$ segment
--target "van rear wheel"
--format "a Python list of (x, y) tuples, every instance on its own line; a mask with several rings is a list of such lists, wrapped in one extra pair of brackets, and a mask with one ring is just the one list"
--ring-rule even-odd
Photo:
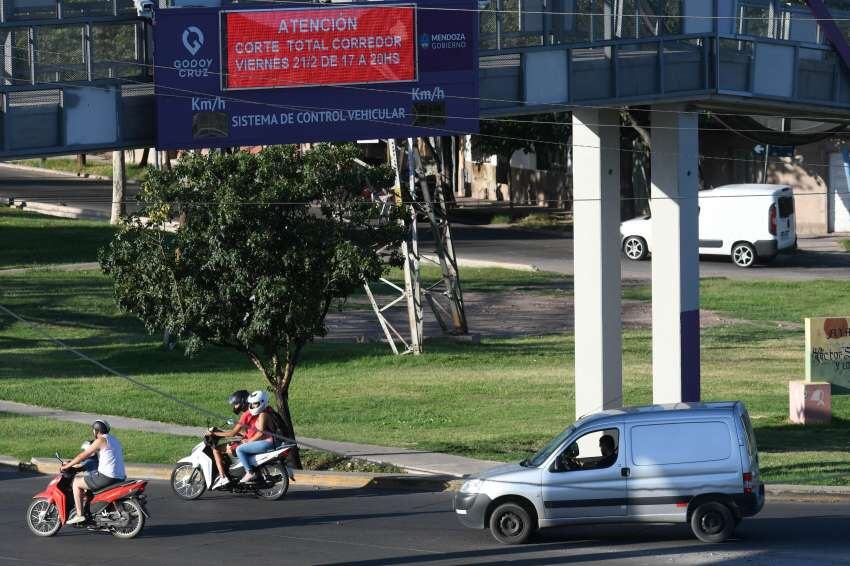
[(525, 508), (520, 505), (513, 503), (504, 503), (496, 508), (491, 515), (490, 520), (490, 529), (492, 534), (497, 541), (503, 544), (521, 544), (527, 541), (530, 537), (534, 529), (531, 516)]
[(719, 502), (714, 501), (701, 504), (694, 511), (691, 516), (690, 525), (695, 537), (704, 542), (715, 543), (724, 542), (732, 536), (736, 526), (735, 518), (730, 508)]
[(738, 242), (732, 248), (731, 253), (731, 257), (736, 266), (746, 268), (753, 266), (756, 262), (758, 257), (755, 247), (747, 242)]

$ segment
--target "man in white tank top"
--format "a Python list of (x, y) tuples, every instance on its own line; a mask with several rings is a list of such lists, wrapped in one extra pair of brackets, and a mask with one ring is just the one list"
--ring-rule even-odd
[(104, 420), (98, 419), (93, 422), (92, 429), (95, 440), (84, 450), (73, 459), (63, 465), (60, 469), (64, 471), (76, 465), (97, 453), (99, 461), (97, 470), (91, 471), (77, 476), (72, 483), (76, 511), (76, 515), (68, 520), (68, 524), (82, 523), (86, 520), (82, 503), (82, 496), (85, 490), (98, 490), (126, 479), (124, 467), (123, 448), (116, 438), (109, 434), (110, 428), (108, 423)]

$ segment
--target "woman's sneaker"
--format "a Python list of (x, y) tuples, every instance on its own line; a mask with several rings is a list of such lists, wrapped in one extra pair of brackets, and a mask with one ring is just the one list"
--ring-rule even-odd
[(217, 490), (222, 488), (228, 485), (231, 481), (228, 477), (224, 476), (220, 476), (214, 483), (211, 488), (213, 490)]
[(86, 520), (85, 516), (81, 515), (74, 515), (76, 516), (70, 518), (66, 523), (66, 525), (73, 525), (77, 524), (84, 523)]

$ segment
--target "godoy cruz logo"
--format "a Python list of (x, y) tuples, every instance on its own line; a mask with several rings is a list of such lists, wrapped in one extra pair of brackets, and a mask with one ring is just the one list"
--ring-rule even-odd
[(201, 29), (195, 26), (189, 26), (183, 31), (182, 40), (184, 46), (191, 55), (194, 57), (204, 44), (204, 35)]
[(211, 58), (202, 58), (200, 59), (195, 57), (204, 45), (205, 41), (205, 37), (203, 31), (198, 27), (193, 25), (186, 27), (182, 34), (182, 42), (183, 46), (191, 56), (191, 58), (185, 59), (175, 59), (173, 64), (180, 78), (193, 78), (208, 77), (213, 61)]

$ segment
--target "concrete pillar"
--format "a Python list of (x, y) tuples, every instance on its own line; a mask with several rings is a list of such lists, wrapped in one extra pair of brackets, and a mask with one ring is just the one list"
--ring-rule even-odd
[(698, 401), (700, 397), (698, 216), (698, 114), (684, 112), (684, 107), (672, 107), (654, 107), (652, 115), (651, 190), (652, 235), (652, 323), (653, 403), (663, 403)]
[(573, 111), (574, 260), (575, 332), (575, 387), (576, 417), (622, 405), (621, 315), (621, 268), (619, 227), (620, 219), (620, 119), (617, 111), (587, 109)]
[(117, 224), (120, 218), (125, 212), (125, 193), (126, 177), (124, 153), (123, 150), (113, 151), (113, 181), (112, 202), (110, 224)]

